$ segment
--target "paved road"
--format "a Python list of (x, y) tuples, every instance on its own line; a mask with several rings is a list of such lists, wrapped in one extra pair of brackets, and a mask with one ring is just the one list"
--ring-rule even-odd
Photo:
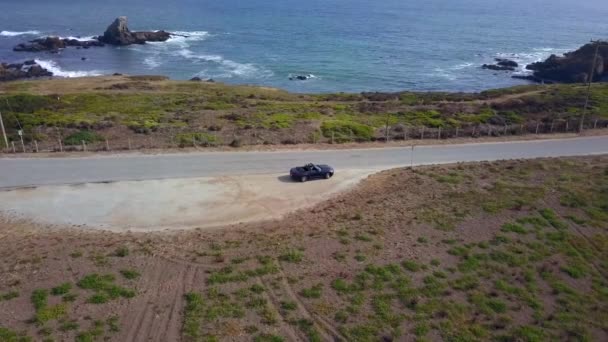
[[(28, 186), (113, 181), (198, 177), (224, 175), (255, 174), (287, 172), (290, 167), (309, 162), (327, 163), (335, 167), (338, 173), (340, 169), (384, 169), (392, 167), (410, 165), (412, 156), (412, 148), (388, 148), (382, 149), (314, 151), (197, 153), (154, 155), (126, 155), (77, 158), (0, 158), (0, 188), (10, 188)], [(414, 165), (507, 159), (586, 155), (608, 153), (608, 136), (566, 139), (453, 145), (419, 146), (414, 149)]]

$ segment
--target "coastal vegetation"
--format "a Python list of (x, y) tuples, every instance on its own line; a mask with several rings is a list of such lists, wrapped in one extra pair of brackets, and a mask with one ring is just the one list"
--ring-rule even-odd
[[(202, 341), (247, 340), (259, 341), (324, 340), (360, 341), (399, 340), (501, 341), (606, 340), (608, 313), (607, 273), (608, 269), (608, 159), (604, 156), (472, 163), (387, 170), (367, 178), (359, 186), (309, 210), (294, 213), (281, 220), (241, 225), (236, 229), (177, 231), (169, 239), (163, 234), (92, 232), (41, 229), (34, 234), (16, 222), (1, 223), (6, 233), (0, 244), (2, 266), (13, 271), (0, 281), (0, 294), (10, 294), (0, 301), (0, 337), (10, 341), (53, 340), (129, 340), (131, 335), (152, 339), (166, 333), (168, 340)], [(71, 281), (65, 274), (77, 274)]]
[[(106, 149), (105, 140), (109, 140), (113, 148), (213, 146), (230, 145), (237, 139), (239, 145), (363, 142), (388, 139), (395, 140), (418, 138), (446, 138), (460, 136), (510, 135), (528, 132), (550, 133), (576, 130), (583, 110), (587, 87), (581, 84), (561, 85), (531, 85), (473, 93), (412, 92), (344, 94), (296, 94), (270, 88), (247, 86), (233, 86), (210, 82), (172, 81), (160, 76), (115, 76), (94, 78), (21, 81), (0, 84), (0, 107), (10, 140), (19, 141), (18, 130), (23, 130), (25, 143), (37, 142), (43, 149), (58, 149), (60, 140), (68, 148), (79, 148), (82, 142)], [(598, 83), (591, 88), (590, 104), (585, 121), (586, 128), (607, 126), (608, 119), (608, 84)]]

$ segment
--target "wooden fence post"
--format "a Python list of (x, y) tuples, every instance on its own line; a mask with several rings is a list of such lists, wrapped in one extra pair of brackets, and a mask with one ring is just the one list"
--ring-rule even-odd
[(540, 123), (537, 122), (535, 132), (535, 134), (538, 134), (539, 133), (539, 129)]
[(39, 151), (38, 144), (36, 140), (34, 140), (35, 150), (36, 153), (40, 152)]
[(106, 151), (110, 151), (108, 139), (106, 137), (105, 141), (106, 147)]
[(82, 140), (83, 152), (86, 152), (87, 151), (86, 142), (83, 140)]
[(128, 138), (128, 149), (131, 150), (132, 149), (131, 140), (132, 139)]

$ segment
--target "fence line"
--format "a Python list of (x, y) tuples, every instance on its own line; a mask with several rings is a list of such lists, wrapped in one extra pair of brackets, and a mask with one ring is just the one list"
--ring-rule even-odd
[[(160, 148), (191, 147), (255, 145), (269, 144), (273, 145), (282, 144), (358, 142), (357, 137), (352, 131), (345, 136), (334, 131), (330, 136), (325, 136), (318, 130), (312, 132), (310, 136), (304, 139), (297, 139), (295, 130), (287, 137), (280, 138), (273, 130), (266, 136), (255, 130), (244, 130), (235, 129), (224, 136), (213, 132), (209, 141), (199, 141), (194, 136), (188, 144), (179, 144), (174, 137), (156, 141), (150, 136), (146, 136), (135, 139), (129, 138), (123, 141), (116, 141), (106, 138), (98, 142), (89, 142), (83, 141), (77, 145), (66, 145), (60, 138), (48, 141), (28, 140), (22, 145), (19, 141), (10, 141), (9, 149), (3, 148), (0, 152), (9, 153), (78, 152), (120, 151)], [(441, 140), (454, 138), (471, 137), (475, 138), (489, 136), (493, 137), (525, 135), (529, 134), (576, 133), (578, 129), (578, 120), (557, 119), (550, 121), (536, 121), (519, 124), (500, 125), (480, 124), (473, 124), (465, 126), (447, 127), (406, 126), (401, 124), (377, 129), (375, 141), (432, 140)], [(585, 122), (584, 129), (588, 130), (608, 128), (608, 120), (594, 118)]]

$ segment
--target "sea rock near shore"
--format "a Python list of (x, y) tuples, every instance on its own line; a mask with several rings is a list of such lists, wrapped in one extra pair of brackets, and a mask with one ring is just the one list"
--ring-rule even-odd
[(17, 80), (22, 79), (40, 77), (48, 77), (53, 76), (53, 73), (42, 67), (32, 60), (21, 63), (13, 63), (15, 64), (0, 63), (0, 82)]
[(64, 39), (57, 37), (52, 37), (48, 36), (50, 37), (35, 39), (27, 43), (22, 43), (14, 47), (13, 50), (19, 52), (38, 52), (45, 51), (56, 52), (69, 46), (73, 46), (87, 48), (94, 46), (104, 46), (105, 44), (97, 40), (91, 40), (83, 41), (75, 39)]
[[(567, 53), (562, 56), (551, 55), (548, 59), (543, 62), (537, 62), (526, 66), (526, 69), (532, 70), (535, 77), (540, 80), (545, 80), (554, 81), (562, 83), (575, 83), (588, 82), (591, 74), (593, 77), (593, 81), (608, 81), (608, 42), (596, 42), (587, 44), (575, 51)], [(596, 47), (598, 52), (593, 72), (591, 72), (595, 57)]]
[(119, 45), (121, 46), (135, 44), (143, 44), (147, 42), (159, 42), (168, 40), (171, 36), (170, 32), (162, 31), (153, 31), (131, 32), (128, 27), (127, 17), (121, 16), (116, 19), (106, 30), (103, 35), (98, 38), (101, 42), (112, 45)]
[(483, 64), (482, 67), (484, 69), (500, 71), (513, 71), (519, 66), (517, 62), (507, 59), (495, 58), (496, 64)]

